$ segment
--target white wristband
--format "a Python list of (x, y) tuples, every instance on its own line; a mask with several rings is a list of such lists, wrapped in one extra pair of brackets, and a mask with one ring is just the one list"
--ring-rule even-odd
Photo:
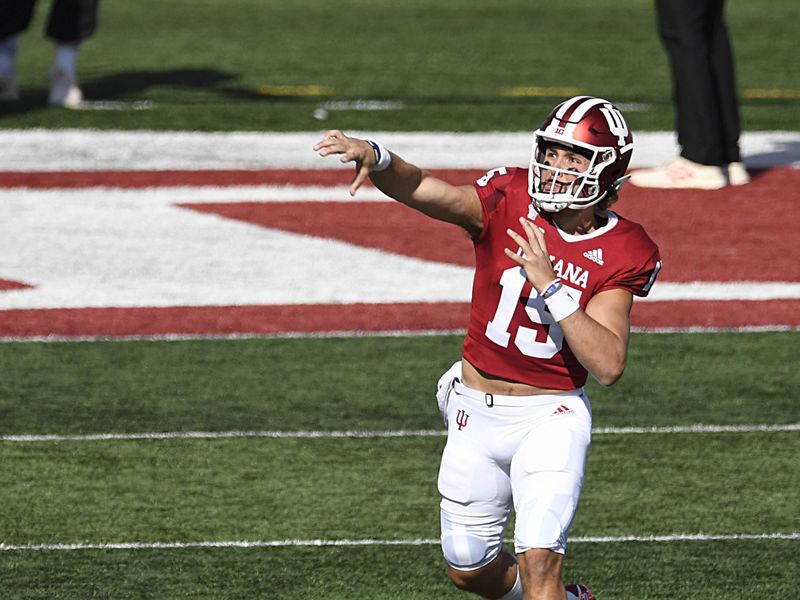
[(371, 171), (378, 172), (387, 169), (391, 163), (392, 159), (390, 152), (381, 144), (371, 140), (366, 140), (374, 150), (376, 159), (376, 164), (372, 167)]
[(550, 295), (544, 300), (550, 313), (557, 323), (573, 314), (580, 308), (578, 302), (570, 295), (566, 286), (561, 285), (557, 290)]

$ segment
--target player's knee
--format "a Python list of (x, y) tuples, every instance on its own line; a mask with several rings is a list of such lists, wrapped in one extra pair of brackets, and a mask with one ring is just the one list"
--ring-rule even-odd
[(494, 578), (493, 574), (489, 572), (489, 568), (485, 566), (479, 569), (468, 571), (464, 571), (448, 566), (447, 573), (451, 582), (456, 588), (477, 593), (486, 589)]
[(478, 576), (475, 571), (462, 571), (448, 565), (447, 570), (448, 577), (453, 585), (459, 589), (469, 591), (474, 585), (474, 583)]
[(486, 597), (495, 597), (506, 589), (509, 577), (509, 571), (516, 570), (516, 560), (510, 555), (502, 552), (487, 564), (475, 569), (467, 571), (448, 566), (448, 575), (452, 583), (458, 588)]
[(545, 498), (530, 496), (520, 501), (515, 529), (515, 549), (519, 552), (532, 548), (546, 548), (562, 554), (565, 550), (568, 536), (577, 507), (578, 493), (569, 490), (569, 477), (547, 473), (536, 477), (536, 481), (549, 483), (550, 487), (540, 486), (540, 489), (564, 490), (564, 493), (555, 493)]
[[(471, 573), (490, 563), (500, 552), (502, 548), (502, 540), (494, 540), (465, 532), (448, 532), (442, 536), (442, 548), (444, 556), (450, 568), (455, 574), (450, 577), (457, 587), (462, 587), (454, 580), (460, 577), (459, 573)], [(463, 576), (469, 579), (469, 574)]]
[(548, 548), (560, 552), (564, 552), (570, 523), (563, 510), (554, 511), (548, 506), (535, 505), (529, 510), (524, 512), (520, 511), (517, 521), (515, 536), (517, 540), (516, 549), (520, 551), (529, 548)]

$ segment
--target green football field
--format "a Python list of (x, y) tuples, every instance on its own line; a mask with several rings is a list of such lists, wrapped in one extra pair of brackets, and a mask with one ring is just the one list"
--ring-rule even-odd
[[(79, 62), (81, 80), (92, 110), (74, 112), (43, 109), (53, 48), (42, 36), (48, 3), (38, 3), (35, 22), (21, 40), (18, 65), (25, 101), (20, 105), (0, 107), (0, 127), (80, 127), (137, 129), (238, 130), (318, 130), (333, 123), (340, 129), (461, 131), (528, 130), (559, 100), (580, 92), (601, 96), (623, 105), (632, 129), (671, 130), (673, 121), (668, 63), (656, 32), (653, 0), (581, 0), (484, 2), (473, 0), (341, 0), (306, 0), (300, 4), (276, 0), (136, 0), (101, 1), (98, 34), (83, 46)], [(744, 130), (800, 129), (800, 82), (795, 39), (800, 6), (795, 0), (733, 0), (726, 7), (737, 62)], [(324, 106), (329, 119), (319, 122), (312, 114)]]
[[(0, 599), (163, 598), (305, 600), (468, 598), (448, 583), (440, 550), (436, 474), (445, 439), (432, 392), (438, 377), (459, 355), (460, 336), (445, 336), (0, 343)], [(235, 131), (308, 131), (334, 127), (350, 130), (529, 131), (557, 101), (575, 93), (600, 94), (621, 105), (635, 130), (672, 130), (673, 117), (667, 61), (656, 34), (653, 0), (605, 0), (480, 2), (476, 0), (307, 0), (299, 4), (274, 0), (104, 0), (97, 35), (83, 47), (78, 65), (88, 109), (73, 111), (44, 108), (52, 46), (41, 37), (49, 2), (38, 2), (34, 24), (22, 38), (18, 66), (23, 102), (0, 106), (0, 129), (63, 128)], [(589, 383), (596, 428), (583, 495), (567, 556), (565, 578), (587, 583), (601, 600), (791, 599), (800, 586), (800, 470), (798, 330), (742, 333), (634, 333), (625, 377), (611, 389)], [(800, 130), (800, 81), (796, 45), (800, 6), (796, 0), (730, 0), (726, 9), (735, 50), (744, 130)]]
[[(439, 548), (436, 473), (444, 438), (432, 391), (437, 375), (459, 354), (460, 336), (43, 343), (0, 344), (0, 358), (6, 375), (0, 383), (1, 507), (0, 581), (8, 598), (396, 598), (425, 599), (462, 597), (447, 581)], [(600, 598), (692, 599), (789, 597), (797, 585), (800, 436), (795, 428), (799, 415), (792, 392), (800, 383), (795, 361), (798, 332), (633, 335), (630, 367), (616, 388), (591, 387), (595, 430), (584, 493), (568, 554), (566, 579), (589, 582)], [(745, 431), (695, 432), (673, 428), (696, 424), (737, 426)], [(118, 434), (123, 439), (92, 439), (86, 434)], [(628, 426), (660, 430), (626, 434)], [(768, 539), (771, 534), (794, 534), (794, 539)]]

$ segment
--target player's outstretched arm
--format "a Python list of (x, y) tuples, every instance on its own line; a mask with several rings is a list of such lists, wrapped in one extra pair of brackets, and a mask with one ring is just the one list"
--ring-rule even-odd
[(350, 187), (350, 192), (353, 196), (369, 176), (377, 188), (387, 195), (434, 218), (461, 226), (474, 236), (482, 230), (482, 209), (477, 193), (472, 186), (455, 186), (433, 176), (393, 153), (384, 159), (383, 170), (376, 170), (378, 162), (375, 148), (369, 141), (347, 136), (338, 130), (329, 130), (313, 148), (322, 156), (339, 155), (342, 163), (355, 162), (356, 173)]

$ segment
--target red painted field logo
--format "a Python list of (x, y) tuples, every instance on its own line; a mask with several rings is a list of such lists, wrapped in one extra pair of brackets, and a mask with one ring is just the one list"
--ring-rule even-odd
[(463, 409), (459, 409), (457, 413), (456, 420), (458, 427), (459, 431), (466, 427), (468, 421), (469, 415)]
[[(205, 171), (193, 163), (163, 163), (164, 170), (141, 170), (154, 163), (126, 164), (123, 171), (80, 170), (80, 163), (94, 164), (93, 159), (75, 157), (75, 170), (39, 171), (40, 163), (13, 162), (15, 171), (0, 171), (0, 239), (10, 248), (35, 248), (36, 262), (18, 253), (0, 262), (0, 341), (33, 338), (125, 338), (276, 336), (339, 333), (344, 335), (422, 332), (450, 333), (466, 330), (474, 262), (473, 246), (461, 228), (430, 218), (372, 191), (346, 202), (350, 174), (339, 169), (247, 169), (233, 166)], [(800, 216), (800, 204), (795, 196), (778, 191), (800, 188), (800, 170), (783, 165), (760, 171), (747, 186), (732, 186), (723, 196), (714, 191), (650, 190), (627, 186), (620, 211), (629, 220), (642, 223), (661, 250), (667, 267), (648, 298), (633, 303), (631, 324), (640, 330), (800, 329), (800, 265), (793, 236), (764, 237), (774, 211), (796, 221)], [(694, 228), (690, 237), (674, 225), (676, 212), (685, 216), (684, 222), (700, 222), (711, 209), (737, 215), (739, 236), (732, 238), (728, 226)], [(458, 168), (437, 171), (446, 179), (465, 184), (478, 179), (480, 186), (511, 175), (503, 166), (482, 174), (475, 168)], [(318, 282), (312, 265), (303, 264), (290, 274), (283, 265), (305, 250), (324, 260), (331, 278)], [(585, 268), (564, 262), (561, 275), (580, 289), (588, 276)], [(118, 245), (119, 205), (133, 210), (124, 247)], [(592, 269), (605, 262), (599, 246), (588, 246), (579, 263)], [(221, 242), (211, 262), (194, 251), (210, 237)], [(78, 240), (69, 235), (79, 214), (91, 227), (91, 234)], [(773, 211), (751, 211), (754, 196), (772, 198)], [(86, 254), (80, 265), (62, 261), (63, 247)], [(158, 249), (147, 243), (155, 229), (166, 232)], [(102, 156), (97, 139), (90, 135), (85, 148)], [(521, 327), (506, 333), (525, 346)], [(269, 252), (267, 259), (252, 258), (252, 248)], [(609, 116), (614, 129), (625, 129), (613, 111)], [(655, 267), (642, 291), (648, 291), (659, 269)], [(529, 220), (538, 223), (538, 213), (530, 206)], [(342, 266), (358, 264), (358, 273)], [(765, 147), (784, 144), (777, 138)], [(427, 261), (422, 274), (418, 260)]]

